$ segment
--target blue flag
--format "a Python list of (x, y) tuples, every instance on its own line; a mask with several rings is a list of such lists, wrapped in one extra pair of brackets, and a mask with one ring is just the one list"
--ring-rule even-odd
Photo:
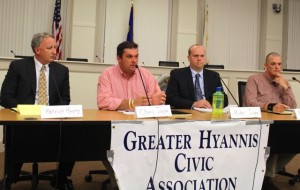
[(127, 41), (133, 41), (133, 4), (132, 4), (130, 12), (129, 23), (129, 25), (127, 37)]

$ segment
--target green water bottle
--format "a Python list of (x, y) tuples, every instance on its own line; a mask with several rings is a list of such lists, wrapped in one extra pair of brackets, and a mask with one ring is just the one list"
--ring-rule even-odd
[(223, 114), (224, 104), (224, 94), (222, 92), (222, 87), (218, 87), (217, 86), (216, 91), (213, 95), (212, 108), (213, 108), (212, 113), (214, 115), (221, 115)]

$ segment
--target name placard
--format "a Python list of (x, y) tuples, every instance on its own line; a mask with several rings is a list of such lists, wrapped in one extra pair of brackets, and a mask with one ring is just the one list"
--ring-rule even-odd
[(41, 118), (72, 118), (83, 117), (82, 105), (62, 105), (60, 106), (45, 106), (41, 108)]
[(135, 107), (135, 116), (138, 118), (144, 118), (159, 117), (163, 117), (172, 116), (172, 111), (171, 113), (170, 105), (159, 105), (155, 106), (139, 106)]
[(298, 119), (300, 119), (300, 109), (294, 109), (293, 112), (292, 116)]
[(230, 116), (232, 119), (243, 118), (261, 118), (261, 112), (260, 107), (230, 107), (229, 110)]

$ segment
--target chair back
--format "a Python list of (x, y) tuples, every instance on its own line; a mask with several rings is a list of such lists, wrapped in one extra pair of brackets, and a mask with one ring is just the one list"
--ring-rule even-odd
[(170, 75), (168, 74), (164, 74), (162, 75), (157, 79), (158, 83), (158, 86), (159, 84), (161, 90), (166, 92), (167, 86), (169, 81)]
[(238, 81), (238, 91), (239, 105), (241, 107), (243, 107), (243, 99), (245, 91), (246, 83), (245, 81)]

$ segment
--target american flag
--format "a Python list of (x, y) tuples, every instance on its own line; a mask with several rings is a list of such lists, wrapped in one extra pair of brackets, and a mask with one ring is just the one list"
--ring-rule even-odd
[(61, 7), (61, 0), (56, 0), (54, 11), (53, 19), (52, 30), (52, 34), (54, 35), (56, 42), (56, 58), (57, 60), (61, 60), (62, 58), (62, 31), (61, 14), (60, 15)]

